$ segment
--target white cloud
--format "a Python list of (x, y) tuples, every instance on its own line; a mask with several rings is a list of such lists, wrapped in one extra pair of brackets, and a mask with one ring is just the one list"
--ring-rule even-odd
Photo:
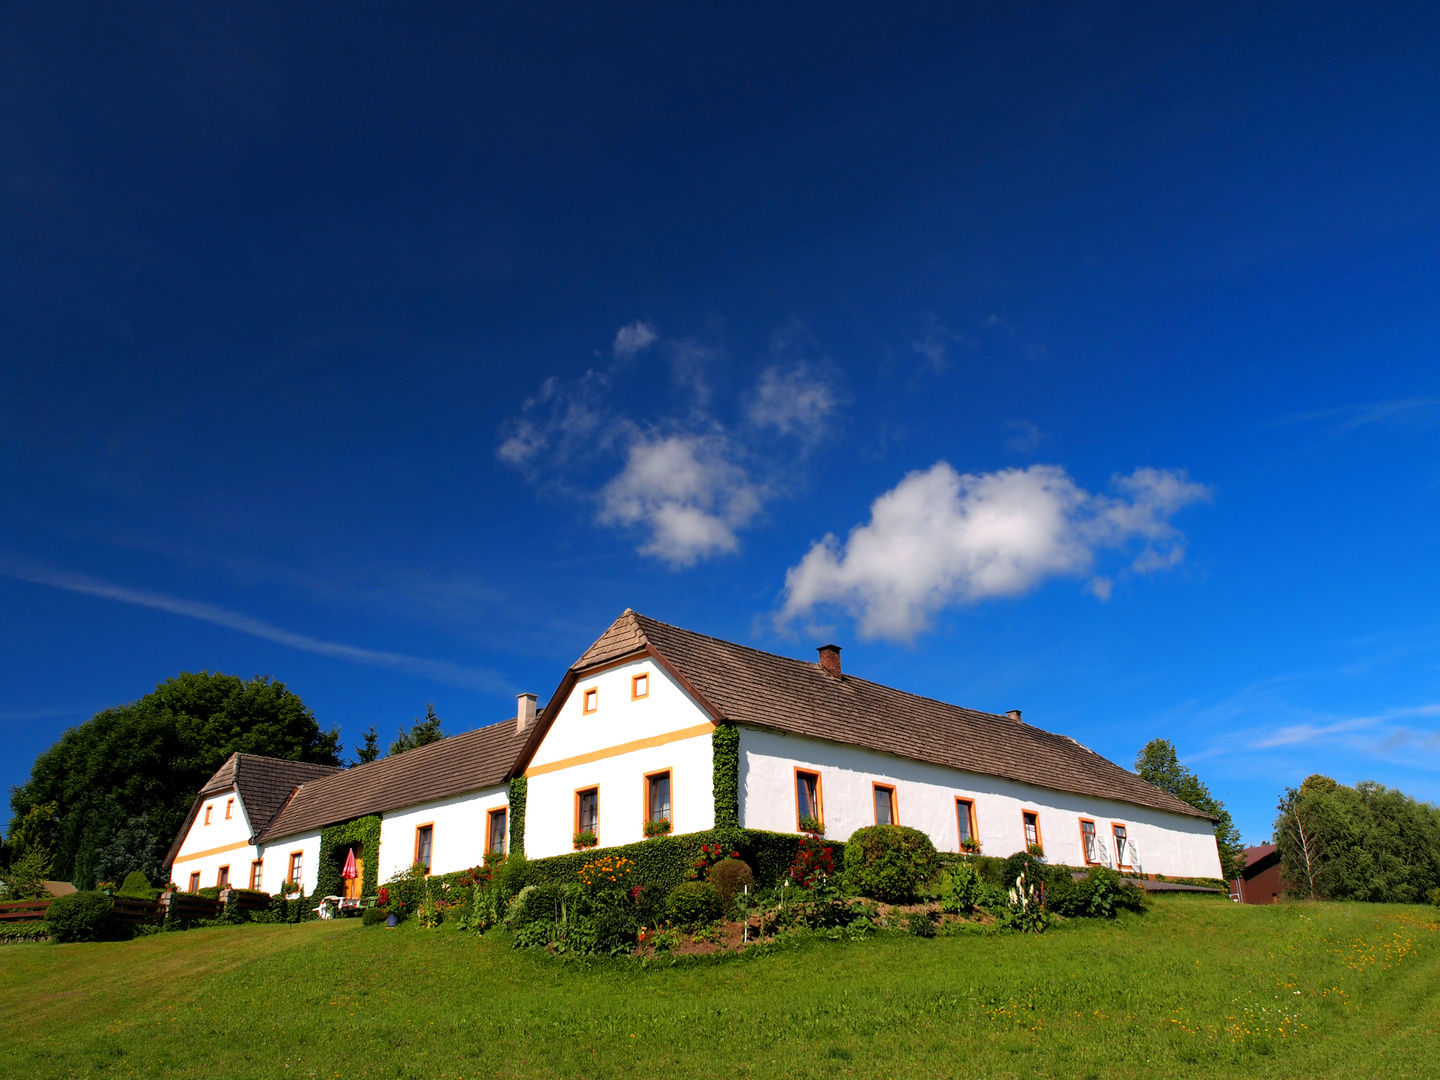
[(839, 406), (839, 396), (835, 385), (827, 372), (816, 366), (802, 361), (788, 366), (772, 365), (762, 372), (748, 409), (748, 418), (755, 426), (772, 428), (781, 435), (796, 435), (809, 443), (823, 435)]
[[(870, 522), (853, 528), (843, 546), (832, 533), (819, 542), (786, 574), (785, 599), (778, 622), (786, 624), (825, 605), (838, 605), (858, 620), (862, 637), (909, 640), (929, 626), (934, 615), (948, 606), (1025, 593), (1050, 576), (1089, 574), (1099, 549), (1123, 547), (1138, 539), (1144, 546), (1129, 568), (1140, 574), (1182, 561), (1185, 539), (1168, 521), (1181, 507), (1209, 497), (1208, 489), (1175, 472), (1143, 468), (1113, 481), (1119, 496), (1094, 495), (1079, 487), (1062, 468), (1049, 464), (982, 474), (959, 474), (944, 460), (927, 470), (913, 472), (872, 504)], [(1113, 583), (1098, 576), (1088, 586), (1099, 598), (1107, 598)]]
[(659, 338), (658, 330), (651, 323), (641, 320), (637, 321), (618, 330), (612, 347), (613, 355), (619, 359), (629, 359), (656, 342)]
[[(738, 531), (753, 522), (767, 500), (781, 496), (794, 485), (798, 464), (827, 433), (843, 401), (839, 380), (802, 324), (792, 323), (772, 335), (769, 362), (754, 385), (736, 394), (723, 393), (730, 359), (722, 348), (691, 338), (661, 338), (654, 326), (641, 320), (618, 330), (613, 348), (617, 361), (608, 371), (589, 370), (580, 380), (547, 379), (503, 427), (496, 457), (545, 489), (594, 503), (599, 523), (636, 530), (643, 535), (639, 551), (675, 566), (690, 566), (702, 559), (738, 550)], [(614, 404), (614, 387), (639, 367), (625, 362), (652, 345), (668, 359), (671, 407), (663, 416), (655, 406), (656, 388), (647, 386), (635, 399), (646, 420), (639, 424)], [(737, 421), (728, 428), (720, 418), (724, 405), (737, 409)], [(613, 473), (601, 483), (600, 472)]]
[(738, 549), (736, 531), (759, 513), (764, 493), (733, 460), (735, 452), (721, 435), (637, 434), (628, 449), (624, 470), (607, 484), (602, 492), (601, 522), (646, 528), (650, 537), (639, 550), (676, 566), (692, 566), (698, 559)]

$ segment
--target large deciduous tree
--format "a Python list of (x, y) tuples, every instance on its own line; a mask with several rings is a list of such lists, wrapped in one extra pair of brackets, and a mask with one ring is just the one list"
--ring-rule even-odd
[(1213, 796), (1206, 785), (1190, 770), (1180, 763), (1174, 745), (1166, 739), (1155, 739), (1146, 744), (1136, 759), (1135, 769), (1142, 779), (1215, 818), (1214, 833), (1225, 880), (1233, 880), (1239, 876), (1244, 867), (1244, 850), (1240, 835), (1222, 801)]
[(1309, 898), (1404, 903), (1432, 901), (1440, 887), (1440, 809), (1372, 781), (1362, 781), (1351, 788), (1319, 774), (1308, 777), (1299, 788), (1288, 788), (1279, 804), (1273, 839), (1281, 855), (1281, 875), (1294, 891)]
[(309, 708), (282, 683), (263, 676), (247, 680), (215, 672), (181, 673), (137, 701), (105, 710), (69, 731), (36, 758), (28, 782), (11, 790), (16, 834), (35, 808), (54, 804), (54, 819), (47, 827), (55, 877), (88, 888), (98, 879), (119, 880), (133, 868), (157, 877), (158, 863), (179, 829), (196, 792), (234, 751), (331, 765), (338, 764), (339, 732), (321, 730)]

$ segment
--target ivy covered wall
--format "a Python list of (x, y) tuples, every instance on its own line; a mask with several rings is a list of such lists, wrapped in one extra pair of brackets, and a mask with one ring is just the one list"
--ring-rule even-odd
[(378, 854), (382, 819), (377, 815), (370, 815), (322, 829), (315, 896), (339, 895), (343, 893), (342, 873), (348, 847), (356, 843), (361, 844), (362, 874), (362, 896), (375, 896), (378, 890)]
[(714, 826), (717, 830), (739, 829), (739, 733), (734, 724), (725, 723), (717, 726), (712, 734)]
[(513, 855), (524, 856), (525, 812), (528, 782), (526, 777), (521, 776), (510, 780), (508, 795), (509, 833), (509, 853)]

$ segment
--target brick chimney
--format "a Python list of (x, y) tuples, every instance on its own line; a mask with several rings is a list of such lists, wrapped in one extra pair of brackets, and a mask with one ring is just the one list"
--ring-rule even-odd
[(522, 693), (517, 696), (517, 733), (523, 733), (535, 721), (537, 695), (530, 693)]
[(1023, 723), (1021, 710), (1017, 709), (1012, 709), (1007, 711), (1006, 715), (1011, 719), (1017, 722)]
[(842, 672), (840, 656), (841, 647), (832, 643), (818, 647), (819, 664), (824, 671), (837, 680), (842, 679)]

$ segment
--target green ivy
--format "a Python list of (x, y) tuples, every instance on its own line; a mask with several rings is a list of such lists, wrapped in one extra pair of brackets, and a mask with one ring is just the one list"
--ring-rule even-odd
[(317, 883), (313, 896), (341, 895), (344, 857), (339, 854), (351, 844), (358, 843), (362, 845), (363, 873), (361, 895), (374, 896), (378, 889), (378, 857), (382, 819), (376, 815), (370, 815), (322, 829), (318, 865)]
[(717, 726), (712, 734), (714, 825), (717, 830), (733, 830), (739, 828), (739, 732), (734, 724), (725, 723)]
[(646, 886), (660, 889), (667, 893), (682, 882), (704, 844), (719, 843), (739, 852), (742, 859), (751, 866), (757, 884), (770, 887), (784, 877), (794, 859), (801, 837), (797, 835), (753, 830), (726, 829), (652, 838), (633, 844), (530, 860), (527, 865), (527, 881), (534, 884), (549, 883), (566, 884), (574, 882), (582, 866), (600, 855), (625, 857), (634, 863), (633, 879)]
[(508, 796), (509, 830), (509, 853), (513, 855), (524, 855), (524, 833), (526, 800), (528, 781), (526, 777), (521, 776), (510, 779)]

